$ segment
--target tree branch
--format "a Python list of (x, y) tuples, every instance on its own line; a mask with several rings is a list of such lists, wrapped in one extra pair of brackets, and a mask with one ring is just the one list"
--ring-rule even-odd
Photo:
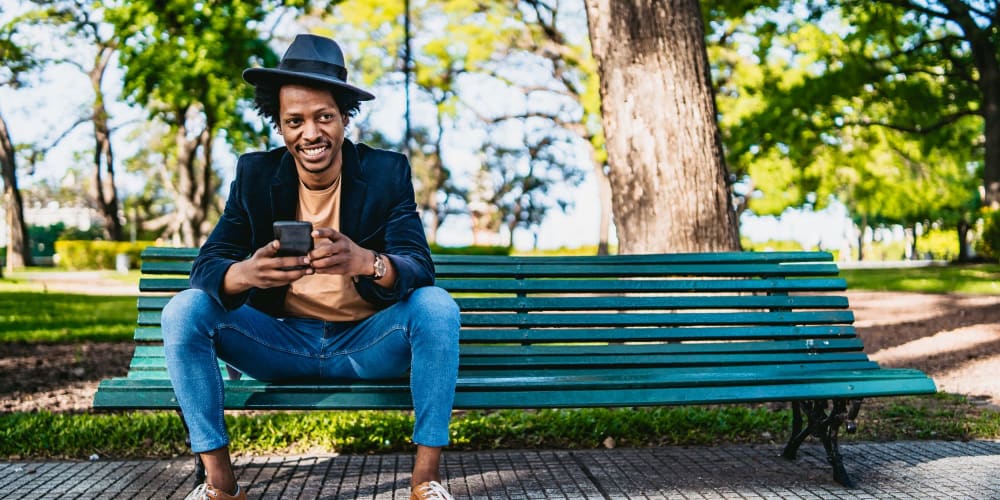
[(919, 134), (928, 134), (938, 130), (958, 121), (960, 119), (967, 116), (982, 116), (979, 112), (969, 110), (959, 112), (946, 116), (938, 122), (925, 126), (919, 125), (909, 126), (897, 124), (874, 122), (869, 120), (851, 121), (845, 121), (843, 126), (864, 126), (866, 127), (879, 126), (903, 132)]

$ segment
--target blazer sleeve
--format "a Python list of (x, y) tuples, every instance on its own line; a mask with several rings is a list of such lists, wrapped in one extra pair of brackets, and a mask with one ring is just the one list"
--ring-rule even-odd
[(242, 156), (237, 165), (237, 173), (232, 183), (223, 214), (205, 243), (201, 247), (199, 254), (193, 264), (190, 279), (192, 288), (203, 290), (227, 310), (233, 310), (246, 303), (250, 295), (250, 290), (233, 295), (223, 293), (222, 288), (224, 277), (230, 266), (247, 258), (254, 250), (252, 246), (252, 229), (243, 193), (246, 188), (245, 184), (247, 164)]
[(392, 155), (398, 159), (397, 168), (386, 169), (394, 174), (392, 178), (379, 180), (392, 188), (387, 190), (393, 194), (384, 225), (384, 248), (379, 249), (391, 261), (397, 272), (397, 278), (393, 288), (384, 288), (365, 278), (358, 280), (356, 288), (363, 299), (380, 307), (386, 307), (401, 300), (417, 288), (434, 285), (434, 269), (429, 247), (417, 209), (411, 176), (411, 168), (405, 156)]

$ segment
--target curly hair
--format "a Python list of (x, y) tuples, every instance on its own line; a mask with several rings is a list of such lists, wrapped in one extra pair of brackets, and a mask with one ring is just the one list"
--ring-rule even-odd
[[(261, 82), (255, 86), (254, 105), (260, 115), (269, 120), (275, 128), (280, 128), (278, 121), (280, 112), (279, 107), (279, 96), (281, 84), (265, 83)], [(308, 86), (329, 91), (334, 99), (341, 114), (351, 118), (359, 112), (360, 106), (360, 101), (355, 95), (345, 92), (335, 86), (324, 86), (313, 83), (307, 83)]]

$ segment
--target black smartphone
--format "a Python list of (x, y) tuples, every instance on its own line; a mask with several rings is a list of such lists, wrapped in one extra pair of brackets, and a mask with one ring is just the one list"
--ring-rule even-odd
[[(299, 221), (277, 221), (273, 223), (273, 229), (276, 239), (279, 240), (280, 245), (277, 256), (281, 257), (292, 256), (303, 256), (313, 249), (313, 240), (311, 234), (313, 228), (311, 222)], [(281, 270), (292, 270), (305, 269), (309, 267), (308, 265), (302, 265), (283, 268)]]

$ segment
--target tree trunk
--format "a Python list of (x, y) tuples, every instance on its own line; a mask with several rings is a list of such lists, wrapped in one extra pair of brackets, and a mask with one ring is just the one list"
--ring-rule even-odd
[(104, 237), (111, 241), (121, 241), (123, 237), (123, 231), (121, 221), (118, 214), (119, 206), (114, 176), (113, 154), (110, 138), (111, 133), (108, 123), (108, 116), (104, 103), (104, 95), (102, 89), (103, 74), (113, 52), (111, 48), (104, 47), (95, 58), (95, 64), (89, 75), (95, 96), (92, 112), (95, 142), (94, 161), (94, 181), (96, 202), (104, 220)]
[(610, 254), (609, 243), (610, 225), (612, 213), (613, 194), (610, 182), (604, 169), (604, 165), (595, 161), (594, 166), (595, 178), (597, 183), (599, 199), (599, 232), (598, 255), (606, 255)]
[(963, 24), (963, 29), (970, 33), (970, 45), (975, 66), (979, 74), (978, 85), (982, 94), (982, 115), (984, 119), (984, 147), (985, 151), (983, 175), (984, 187), (983, 206), (993, 209), (1000, 209), (1000, 64), (995, 37), (995, 23), (992, 31), (977, 28), (969, 17)]
[(858, 251), (857, 258), (858, 262), (862, 262), (865, 256), (864, 252), (865, 232), (867, 228), (867, 222), (865, 217), (862, 222), (856, 226), (858, 230), (858, 235), (857, 239)]
[(599, 70), (604, 128), (607, 139), (614, 214), (620, 253), (687, 252), (737, 250), (739, 246), (738, 230), (731, 200), (709, 72), (702, 17), (698, 0), (586, 0), (590, 39)]
[(957, 260), (960, 262), (967, 262), (971, 260), (970, 245), (969, 246), (968, 236), (971, 226), (964, 216), (958, 222), (957, 227), (959, 250)]
[[(206, 222), (212, 194), (213, 193), (211, 165), (201, 165), (197, 156), (199, 148), (211, 149), (210, 130), (207, 124), (197, 136), (189, 139), (188, 115), (198, 112), (193, 109), (178, 112), (177, 129), (175, 133), (176, 157), (175, 180), (169, 171), (164, 171), (164, 184), (171, 191), (176, 204), (176, 209), (167, 228), (167, 236), (178, 239), (183, 246), (199, 246), (207, 233), (204, 227)], [(210, 151), (203, 155), (203, 161), (211, 162)]]
[(430, 217), (427, 232), (428, 243), (436, 244), (438, 230), (444, 218), (444, 205), (438, 202), (438, 192), (443, 189), (448, 178), (443, 163), (441, 154), (445, 127), (441, 107), (445, 101), (438, 101), (436, 105), (436, 110), (437, 133), (433, 144), (434, 150), (428, 157), (430, 161), (428, 165), (430, 170), (428, 174), (429, 185), (427, 188), (425, 209)]
[(984, 83), (984, 96), (982, 113), (984, 117), (985, 125), (984, 129), (985, 141), (984, 147), (985, 151), (983, 176), (985, 191), (983, 205), (995, 210), (1000, 208), (1000, 75), (995, 75), (991, 78), (990, 89)]
[(30, 246), (28, 232), (23, 213), (23, 202), (17, 185), (16, 168), (16, 160), (13, 146), (5, 120), (0, 115), (0, 172), (4, 186), (3, 204), (5, 208), (8, 233), (8, 242), (6, 252), (6, 266), (8, 270), (19, 269), (31, 264)]

